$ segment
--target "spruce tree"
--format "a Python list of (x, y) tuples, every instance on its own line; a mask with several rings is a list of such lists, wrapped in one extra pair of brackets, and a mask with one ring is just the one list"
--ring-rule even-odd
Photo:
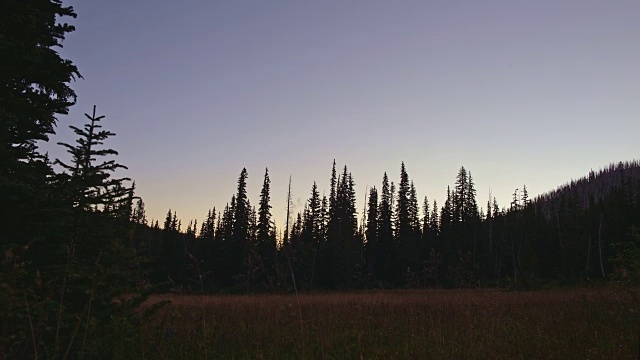
[[(435, 236), (439, 235), (440, 231), (440, 221), (438, 211), (438, 205), (436, 200), (434, 200), (430, 218), (429, 221), (430, 229), (434, 235)], [(435, 243), (432, 245), (435, 246)]]
[[(112, 333), (116, 322), (131, 326), (136, 319), (135, 306), (145, 298), (136, 284), (142, 277), (140, 264), (141, 260), (133, 247), (136, 229), (146, 221), (143, 203), (139, 202), (136, 210), (132, 212), (134, 198), (134, 187), (123, 184), (130, 179), (112, 177), (117, 169), (127, 169), (112, 159), (103, 160), (118, 154), (115, 150), (101, 148), (103, 142), (115, 134), (101, 129), (99, 122), (104, 116), (96, 117), (94, 105), (92, 117), (85, 113), (90, 122), (81, 129), (71, 126), (78, 136), (75, 146), (60, 142), (71, 155), (71, 162), (56, 161), (66, 172), (56, 176), (56, 182), (61, 185), (62, 194), (67, 197), (68, 210), (72, 215), (68, 222), (60, 227), (62, 234), (67, 237), (65, 258), (60, 258), (60, 248), (49, 254), (50, 258), (37, 264), (47, 278), (43, 279), (51, 288), (40, 294), (32, 293), (34, 299), (42, 295), (45, 305), (57, 300), (58, 321), (55, 325), (64, 340), (57, 336), (55, 350), (48, 353), (55, 357), (61, 356), (59, 344), (68, 341), (68, 349), (74, 348), (81, 357), (94, 357), (100, 354), (108, 354), (110, 350), (103, 343), (116, 335)], [(82, 346), (74, 344), (72, 330), (80, 317), (86, 317), (86, 323), (93, 325), (85, 330), (85, 340)], [(46, 318), (36, 319), (38, 328), (49, 329), (55, 327)], [(120, 303), (113, 303), (113, 299), (126, 294), (130, 300)], [(34, 334), (32, 329), (32, 336), (37, 336), (44, 344), (50, 335)], [(41, 308), (43, 315), (53, 309)], [(62, 277), (57, 279), (49, 277), (54, 274)], [(91, 313), (86, 312), (87, 306), (91, 306)]]
[(213, 241), (215, 232), (216, 209), (214, 208), (209, 210), (205, 219), (202, 223), (199, 234), (199, 238), (200, 238), (209, 242)]
[(112, 158), (98, 163), (94, 162), (102, 157), (117, 156), (118, 152), (112, 149), (103, 149), (99, 147), (108, 139), (116, 134), (109, 131), (101, 130), (102, 126), (98, 123), (106, 116), (96, 116), (96, 109), (94, 105), (92, 115), (85, 114), (89, 121), (82, 129), (74, 126), (70, 126), (78, 136), (75, 146), (61, 142), (57, 144), (64, 146), (72, 157), (71, 163), (68, 164), (60, 160), (55, 161), (70, 173), (70, 184), (72, 188), (73, 203), (75, 207), (83, 211), (94, 210), (104, 210), (114, 213), (118, 209), (125, 206), (130, 189), (122, 185), (130, 178), (116, 178), (112, 177), (116, 170), (128, 168), (118, 163)]
[[(37, 256), (51, 257), (52, 248), (66, 241), (68, 237), (61, 225), (71, 223), (68, 218), (63, 196), (67, 190), (58, 183), (48, 157), (38, 152), (38, 141), (48, 141), (50, 135), (54, 134), (59, 115), (67, 115), (70, 107), (75, 104), (76, 94), (70, 86), (71, 81), (81, 76), (72, 60), (62, 58), (59, 51), (66, 36), (76, 29), (62, 20), (77, 17), (72, 7), (64, 7), (60, 1), (2, 1), (0, 7), (0, 89), (0, 247), (18, 252), (30, 243), (30, 253), (42, 250)], [(46, 242), (46, 250), (32, 245), (41, 241)]]
[(246, 168), (243, 168), (238, 179), (237, 193), (235, 197), (235, 203), (233, 225), (232, 262), (233, 276), (239, 275), (245, 265), (248, 258), (250, 245), (249, 233), (250, 211), (249, 203), (247, 198), (246, 181), (248, 174)]
[(173, 220), (171, 209), (169, 209), (166, 215), (163, 227), (163, 230), (167, 231), (171, 230), (172, 218)]
[(263, 185), (260, 195), (257, 230), (257, 253), (264, 278), (258, 279), (265, 284), (270, 285), (275, 277), (276, 255), (277, 255), (276, 242), (272, 218), (270, 200), (270, 179), (268, 173), (268, 169), (265, 169)]
[[(265, 173), (264, 177), (263, 186), (260, 194), (260, 198), (258, 214), (258, 229), (257, 236), (259, 244), (268, 244), (272, 239), (270, 238), (271, 228), (271, 216), (270, 193), (270, 179), (268, 173), (268, 169), (265, 169)], [(273, 245), (275, 249), (275, 244), (273, 244)]]
[(426, 195), (423, 201), (423, 205), (422, 209), (423, 213), (422, 222), (422, 237), (423, 257), (425, 260), (429, 252), (433, 246), (433, 240), (434, 234), (431, 229), (430, 222), (430, 215), (431, 217), (430, 208), (430, 204)]
[(455, 186), (452, 198), (453, 204), (453, 222), (457, 224), (458, 223), (464, 223), (466, 219), (467, 212), (468, 198), (468, 181), (467, 172), (465, 168), (461, 167), (457, 175)]
[(320, 235), (322, 221), (321, 214), (321, 202), (316, 182), (314, 182), (311, 191), (311, 195), (307, 202), (307, 207), (308, 211), (305, 217), (305, 222), (304, 227), (307, 234), (308, 239), (309, 243), (316, 244), (320, 242), (321, 238), (321, 233)]
[(322, 220), (320, 216), (321, 205), (316, 182), (314, 182), (311, 189), (310, 197), (306, 202), (302, 218), (302, 227), (299, 241), (296, 248), (296, 258), (299, 264), (296, 276), (298, 282), (298, 288), (305, 288), (312, 287), (315, 281), (316, 271), (318, 263), (318, 254), (321, 244), (321, 226)]
[[(354, 282), (362, 264), (360, 253), (362, 245), (356, 236), (357, 230), (357, 214), (355, 206), (354, 180), (345, 165), (342, 173), (335, 182), (335, 198), (333, 208), (330, 204), (330, 213), (326, 249), (323, 255), (323, 278), (324, 286), (335, 288), (345, 288)], [(332, 183), (334, 183), (335, 171), (332, 171)]]
[(378, 193), (375, 186), (370, 189), (367, 205), (367, 218), (365, 236), (366, 243), (365, 248), (366, 252), (366, 266), (365, 273), (369, 278), (373, 278), (378, 275), (374, 272), (378, 266), (378, 262), (382, 256), (381, 251), (378, 234), (379, 230), (379, 225), (378, 223), (379, 219), (378, 212), (379, 208), (378, 201)]
[(396, 208), (396, 238), (395, 242), (398, 256), (396, 274), (401, 277), (397, 280), (403, 281), (407, 273), (415, 270), (418, 264), (418, 251), (416, 235), (416, 230), (419, 225), (418, 214), (417, 196), (415, 192), (415, 187), (412, 187), (404, 163), (402, 161), (400, 175), (400, 180), (398, 184), (398, 188)]
[(148, 223), (146, 215), (145, 206), (144, 202), (142, 199), (138, 199), (132, 213), (131, 221), (137, 224), (143, 225), (147, 225)]

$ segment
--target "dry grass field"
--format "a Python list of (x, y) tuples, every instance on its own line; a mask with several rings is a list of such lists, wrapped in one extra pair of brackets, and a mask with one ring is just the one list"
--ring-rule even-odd
[(152, 297), (147, 304), (168, 300), (172, 303), (162, 308), (142, 335), (121, 351), (121, 356), (154, 359), (360, 359), (628, 359), (637, 357), (638, 343), (633, 303), (623, 291), (603, 287), (520, 292), (512, 292), (490, 289), (450, 290), (408, 290), (354, 293), (328, 293), (293, 295), (199, 296), (161, 295)]

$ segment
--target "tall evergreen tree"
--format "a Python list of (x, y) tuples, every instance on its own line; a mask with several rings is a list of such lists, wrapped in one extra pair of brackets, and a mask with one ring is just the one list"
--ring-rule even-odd
[[(345, 166), (341, 175), (336, 181), (335, 198), (333, 208), (330, 204), (330, 214), (326, 250), (323, 255), (325, 274), (325, 286), (333, 288), (344, 288), (353, 283), (362, 264), (361, 259), (361, 247), (356, 236), (357, 230), (357, 222), (355, 202), (354, 180)], [(334, 174), (332, 170), (332, 184), (334, 180)]]
[(378, 275), (374, 272), (378, 268), (378, 264), (382, 259), (382, 250), (379, 241), (378, 233), (379, 231), (379, 219), (378, 212), (379, 208), (378, 199), (378, 193), (375, 186), (369, 190), (369, 195), (367, 205), (367, 218), (365, 236), (366, 243), (365, 247), (366, 251), (366, 262), (367, 264), (365, 273), (370, 279)]
[(378, 234), (381, 251), (380, 249), (379, 257), (375, 271), (377, 278), (385, 282), (390, 283), (395, 280), (395, 275), (393, 271), (395, 267), (395, 252), (393, 238), (393, 234), (392, 217), (393, 219), (392, 202), (393, 195), (386, 171), (383, 176), (381, 194), (378, 215), (378, 225), (379, 229)]
[(433, 247), (435, 233), (432, 231), (430, 221), (431, 215), (430, 208), (430, 204), (426, 195), (423, 201), (423, 205), (422, 209), (423, 213), (422, 222), (422, 235), (423, 259), (425, 259), (430, 251)]
[(409, 272), (416, 269), (418, 265), (419, 257), (416, 235), (416, 231), (419, 226), (418, 213), (417, 196), (415, 192), (415, 187), (412, 188), (404, 163), (402, 161), (398, 188), (396, 210), (396, 246), (398, 258), (396, 273), (400, 277), (399, 281), (404, 281), (405, 275)]
[(59, 224), (67, 222), (64, 202), (61, 198), (65, 191), (55, 183), (54, 172), (47, 156), (42, 156), (37, 149), (37, 141), (48, 141), (50, 135), (55, 134), (55, 127), (59, 116), (68, 114), (69, 108), (76, 102), (76, 94), (70, 86), (71, 81), (80, 76), (77, 68), (71, 60), (62, 58), (57, 48), (61, 48), (67, 34), (76, 30), (73, 26), (59, 21), (77, 17), (72, 7), (64, 7), (60, 1), (5, 1), (0, 4), (0, 85), (0, 200), (0, 246), (21, 247), (46, 239), (47, 244), (51, 245), (66, 241), (67, 237), (60, 229)]
[(466, 219), (473, 221), (479, 221), (479, 217), (478, 206), (476, 196), (475, 184), (471, 175), (470, 170), (468, 173), (467, 185), (466, 194), (467, 192), (466, 199), (466, 203), (465, 207), (466, 213)]
[(336, 190), (337, 182), (336, 163), (334, 158), (332, 166), (332, 171), (330, 181), (330, 187), (329, 208), (329, 212), (331, 216), (335, 210), (336, 202)]
[(302, 227), (300, 235), (300, 240), (296, 249), (296, 256), (298, 261), (301, 265), (298, 269), (296, 277), (299, 282), (298, 287), (312, 287), (315, 281), (316, 273), (318, 266), (318, 252), (322, 244), (321, 231), (322, 220), (320, 215), (321, 209), (321, 203), (316, 182), (314, 182), (312, 186), (310, 197), (306, 203), (302, 219)]
[(323, 195), (321, 203), (320, 214), (320, 220), (321, 218), (320, 227), (320, 235), (322, 243), (326, 242), (327, 232), (327, 226), (329, 219), (329, 208), (328, 201), (327, 197)]
[(314, 182), (311, 191), (311, 195), (307, 202), (307, 212), (305, 218), (304, 230), (308, 239), (309, 243), (318, 244), (321, 239), (321, 228), (322, 224), (321, 211), (321, 202), (316, 182)]
[(212, 241), (215, 235), (216, 215), (216, 211), (215, 207), (209, 210), (205, 219), (206, 220), (202, 222), (199, 234), (199, 237), (208, 241)]
[(143, 200), (142, 199), (138, 199), (136, 203), (135, 207), (132, 212), (131, 221), (137, 224), (143, 225), (147, 225), (148, 221), (146, 215), (145, 205)]
[(171, 230), (171, 226), (172, 220), (173, 219), (171, 209), (169, 209), (166, 215), (163, 227), (163, 230), (167, 231)]
[[(430, 230), (434, 233), (435, 236), (439, 235), (440, 229), (440, 221), (438, 211), (438, 205), (436, 200), (434, 200), (430, 218), (429, 223)], [(435, 246), (435, 243), (431, 245)]]
[(250, 245), (250, 212), (251, 210), (247, 196), (246, 181), (248, 174), (246, 168), (243, 168), (238, 179), (237, 192), (235, 196), (235, 202), (233, 226), (232, 258), (233, 275), (236, 276), (242, 271), (248, 258)]
[(270, 193), (270, 179), (268, 173), (268, 169), (265, 169), (265, 172), (262, 190), (261, 189), (258, 216), (258, 230), (257, 235), (259, 244), (267, 244), (275, 249), (275, 243), (271, 244), (272, 239), (271, 237), (272, 223), (271, 216)]

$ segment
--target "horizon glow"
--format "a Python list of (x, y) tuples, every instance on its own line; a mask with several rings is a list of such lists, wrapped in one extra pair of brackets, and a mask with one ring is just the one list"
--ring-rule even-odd
[(367, 187), (380, 187), (384, 171), (397, 184), (402, 160), (416, 186), (420, 205), (425, 195), (443, 205), (447, 186), (453, 186), (458, 169), (463, 165), (474, 176), (478, 204), (485, 209), (490, 191), (501, 206), (507, 206), (515, 189), (526, 185), (532, 198), (614, 162), (638, 159), (640, 126), (640, 20), (640, 1), (617, 0), (607, 2), (570, 0), (528, 2), (500, 0), (479, 3), (475, 1), (319, 2), (275, 1), (190, 1), (82, 2), (77, 0), (64, 3), (75, 7), (78, 19), (62, 19), (76, 26), (76, 31), (68, 35), (60, 54), (74, 62), (85, 79), (72, 84), (78, 95), (78, 103), (58, 122), (57, 135), (42, 148), (54, 158), (68, 159), (55, 142), (75, 140), (67, 125), (80, 125), (95, 103), (98, 115), (106, 115), (102, 126), (118, 135), (105, 145), (120, 152), (117, 161), (130, 168), (125, 174), (136, 181), (138, 195), (144, 199), (148, 218), (162, 221), (169, 208), (176, 211), (184, 227), (192, 218), (201, 223), (210, 207), (221, 211), (236, 191), (236, 181), (243, 167), (249, 171), (248, 193), (251, 204), (257, 206), (265, 168), (270, 168), (272, 214), (279, 230), (284, 227), (288, 178), (292, 176), (293, 202), (301, 212), (314, 180), (328, 194), (332, 160), (340, 170), (346, 163), (356, 183), (359, 218), (365, 202)]

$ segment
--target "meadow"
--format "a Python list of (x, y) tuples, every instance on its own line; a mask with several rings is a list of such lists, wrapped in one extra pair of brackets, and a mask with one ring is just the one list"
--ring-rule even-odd
[(156, 359), (416, 359), (626, 359), (637, 357), (638, 337), (634, 302), (625, 292), (611, 287), (518, 291), (492, 289), (436, 290), (405, 290), (351, 293), (322, 293), (293, 295), (226, 295), (204, 296), (182, 295), (156, 295), (149, 299), (146, 306), (162, 301), (171, 301), (156, 314), (140, 336), (132, 339), (117, 352), (117, 356)]

